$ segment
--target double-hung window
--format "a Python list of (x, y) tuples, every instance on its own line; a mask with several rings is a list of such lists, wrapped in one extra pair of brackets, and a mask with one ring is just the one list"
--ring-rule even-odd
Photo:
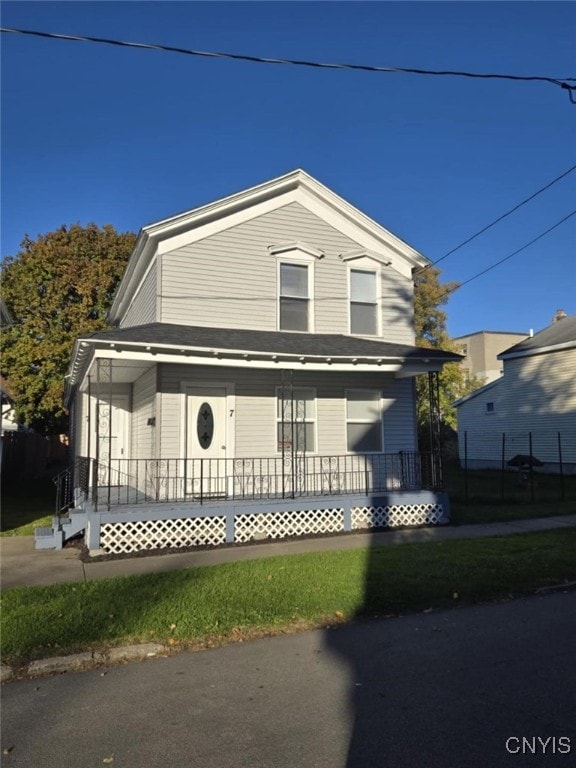
[(378, 335), (378, 306), (377, 271), (350, 269), (350, 334), (365, 335)]
[(291, 389), (278, 388), (276, 392), (277, 396), (277, 410), (276, 414), (277, 430), (277, 451), (290, 453), (293, 449), (299, 452), (316, 452), (316, 396), (314, 388), (305, 388), (295, 387)]
[(382, 452), (382, 444), (381, 399), (380, 391), (374, 390), (346, 390), (346, 412), (347, 446), (348, 452), (360, 453)]
[(283, 331), (296, 331), (307, 332), (310, 328), (310, 282), (309, 265), (300, 263), (290, 263), (280, 262), (279, 267), (279, 329)]

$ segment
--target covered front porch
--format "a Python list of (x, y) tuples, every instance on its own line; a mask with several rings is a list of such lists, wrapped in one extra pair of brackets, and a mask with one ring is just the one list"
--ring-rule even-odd
[[(434, 523), (447, 521), (447, 502), (441, 494), (442, 482), (438, 445), (432, 440), (432, 454), (417, 452), (413, 376), (428, 373), (433, 394), (436, 375), (451, 353), (336, 335), (315, 335), (153, 325), (98, 333), (78, 341), (69, 375), (68, 398), (71, 408), (74, 463), (59, 479), (59, 513), (74, 521), (62, 538), (84, 525), (90, 548), (116, 552), (119, 545), (90, 532), (104, 514), (113, 533), (120, 540), (120, 519), (141, 528), (140, 549), (182, 545), (166, 543), (167, 519), (204, 532), (194, 538), (194, 544), (204, 545), (256, 538), (330, 533), (364, 527)], [(251, 517), (248, 533), (238, 534), (237, 515)], [(431, 437), (436, 435), (437, 403), (431, 402)], [(218, 519), (219, 535), (207, 532)], [(355, 513), (362, 508), (383, 512)]]
[(84, 456), (58, 478), (58, 506), (71, 509), (60, 521), (61, 541), (81, 526), (85, 531), (86, 545), (91, 553), (118, 554), (147, 550), (219, 545), (298, 536), (332, 534), (371, 529), (444, 524), (449, 521), (449, 502), (441, 487), (441, 467), (437, 455), (429, 453), (401, 452), (397, 454), (350, 455), (317, 457), (301, 455), (279, 458), (248, 458), (232, 460), (108, 460), (106, 466)]

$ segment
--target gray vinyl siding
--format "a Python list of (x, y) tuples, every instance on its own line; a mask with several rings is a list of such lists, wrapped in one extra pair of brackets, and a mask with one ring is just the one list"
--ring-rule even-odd
[[(501, 460), (502, 434), (506, 434), (505, 454), (507, 460), (518, 453), (529, 454), (529, 433), (532, 433), (532, 453), (545, 463), (556, 463), (558, 459), (558, 432), (561, 436), (563, 461), (576, 463), (576, 350), (561, 350), (548, 353), (504, 361), (504, 375), (495, 386), (463, 403), (458, 409), (458, 426), (461, 460), (463, 456), (464, 432), (467, 432), (468, 456), (471, 461), (481, 460), (488, 466), (499, 465)], [(496, 412), (487, 415), (485, 403), (490, 401), (494, 402)]]
[(132, 395), (132, 427), (131, 442), (132, 448), (131, 457), (135, 459), (156, 458), (156, 427), (149, 424), (148, 420), (156, 417), (156, 389), (157, 369), (155, 365), (145, 373), (133, 384)]
[[(359, 248), (358, 244), (297, 203), (291, 203), (279, 209), (162, 256), (161, 321), (170, 323), (242, 328), (257, 330), (277, 330), (277, 257), (269, 253), (268, 246), (299, 241), (323, 252), (325, 256), (313, 263), (314, 277), (313, 326), (316, 333), (348, 333), (348, 264), (340, 259), (340, 255)], [(389, 267), (382, 266), (382, 318), (383, 338), (390, 342), (413, 343), (414, 337), (412, 318), (412, 282)]]
[[(159, 374), (162, 421), (160, 441), (162, 458), (183, 458), (184, 434), (182, 381), (198, 385), (204, 382), (223, 384), (235, 384), (235, 446), (230, 446), (228, 455), (238, 458), (276, 456), (276, 388), (281, 385), (281, 373), (277, 371), (206, 367), (190, 369), (188, 366), (161, 364)], [(316, 392), (317, 454), (322, 455), (338, 455), (346, 453), (346, 389), (379, 389), (384, 399), (384, 451), (390, 453), (405, 450), (416, 450), (415, 437), (415, 422), (411, 381), (407, 379), (394, 379), (391, 374), (341, 373), (329, 374), (297, 371), (294, 376), (294, 387), (314, 387)]]
[(159, 319), (157, 315), (157, 263), (155, 260), (139, 288), (131, 304), (121, 321), (120, 327), (131, 327), (157, 321)]

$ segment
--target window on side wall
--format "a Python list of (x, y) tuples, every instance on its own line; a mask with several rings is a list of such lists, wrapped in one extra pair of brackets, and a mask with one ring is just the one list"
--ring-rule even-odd
[(301, 452), (314, 453), (316, 449), (316, 394), (314, 388), (304, 388), (296, 387), (291, 390), (276, 389), (277, 401), (276, 417), (277, 445), (277, 451), (289, 453), (294, 450)]
[(357, 335), (378, 335), (378, 309), (377, 286), (377, 271), (350, 269), (350, 333)]
[(382, 452), (382, 444), (381, 396), (379, 391), (373, 390), (346, 390), (346, 415), (347, 451), (353, 453), (361, 453)]
[(295, 331), (308, 332), (310, 327), (310, 283), (309, 266), (305, 264), (287, 263), (282, 262), (279, 266), (279, 329), (283, 331)]
[(487, 414), (494, 413), (495, 411), (495, 403), (492, 401), (487, 401), (485, 404), (485, 411)]

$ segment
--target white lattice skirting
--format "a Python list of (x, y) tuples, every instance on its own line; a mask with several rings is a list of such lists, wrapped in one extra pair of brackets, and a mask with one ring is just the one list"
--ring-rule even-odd
[(438, 504), (428, 503), (426, 504), (413, 504), (384, 506), (356, 507), (352, 508), (352, 529), (360, 529), (386, 527), (398, 527), (431, 524), (436, 524), (441, 520), (443, 513), (442, 505)]
[[(443, 521), (444, 510), (442, 504), (433, 502), (419, 503), (407, 500), (406, 502), (379, 506), (328, 507), (293, 510), (274, 510), (267, 512), (245, 512), (226, 510), (211, 515), (149, 520), (136, 520), (102, 523), (99, 531), (99, 547), (107, 553), (116, 554), (167, 548), (179, 548), (199, 546), (216, 546), (231, 542), (242, 543), (260, 539), (276, 539), (309, 535), (335, 533), (351, 530), (438, 524)], [(227, 539), (227, 514), (229, 525)]]
[(100, 546), (106, 553), (128, 553), (142, 550), (224, 544), (226, 540), (226, 522), (224, 517), (193, 517), (187, 518), (146, 521), (148, 520), (108, 524), (102, 524), (100, 531)]
[(273, 539), (314, 534), (338, 532), (344, 530), (344, 514), (342, 508), (336, 509), (316, 509), (301, 511), (288, 511), (264, 514), (235, 515), (235, 542), (245, 542), (260, 538), (269, 538)]

